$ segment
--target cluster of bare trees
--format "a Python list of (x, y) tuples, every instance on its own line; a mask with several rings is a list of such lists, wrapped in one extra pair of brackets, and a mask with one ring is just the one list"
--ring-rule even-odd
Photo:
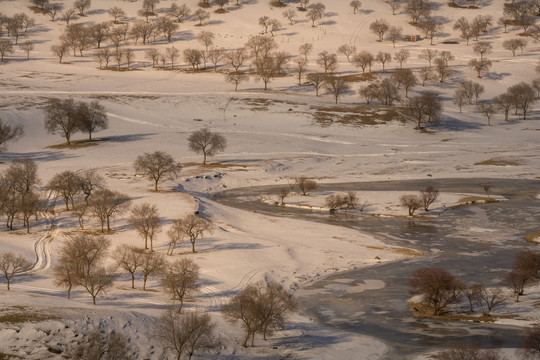
[(289, 188), (281, 188), (278, 192), (278, 196), (282, 205), (286, 204), (284, 201), (286, 197), (290, 196), (297, 186), (303, 196), (307, 196), (311, 192), (317, 189), (318, 185), (315, 179), (304, 176), (300, 176), (294, 178), (289, 184)]
[[(507, 301), (508, 293), (502, 287), (488, 288), (481, 283), (467, 286), (447, 271), (441, 268), (422, 268), (415, 270), (408, 282), (412, 293), (422, 295), (422, 303), (430, 308), (435, 316), (445, 314), (450, 306), (465, 300), (469, 307), (469, 312), (473, 313), (476, 307), (485, 316), (489, 316), (495, 307)], [(526, 250), (516, 253), (513, 269), (509, 273), (506, 280), (516, 297), (515, 301), (519, 301), (519, 296), (523, 294), (526, 283), (538, 280), (540, 273), (540, 254)]]
[(513, 108), (515, 115), (521, 114), (523, 119), (526, 119), (527, 113), (531, 105), (538, 99), (538, 95), (540, 91), (540, 80), (533, 80), (532, 85), (525, 82), (521, 82), (517, 84), (510, 86), (505, 93), (499, 95), (493, 98), (493, 102), (498, 109), (504, 112), (505, 116), (505, 121), (508, 121), (509, 117), (509, 113)]
[(434, 188), (433, 186), (429, 186), (420, 191), (418, 195), (404, 195), (400, 197), (400, 205), (408, 210), (409, 216), (414, 216), (415, 210), (422, 208), (426, 211), (429, 211), (429, 206), (439, 199), (439, 190)]
[(104, 108), (98, 101), (94, 101), (87, 103), (81, 101), (77, 102), (72, 99), (61, 100), (59, 99), (53, 99), (48, 102), (44, 109), (44, 124), (48, 133), (62, 135), (66, 140), (67, 145), (71, 145), (71, 136), (78, 131), (88, 133), (90, 142), (94, 132), (108, 128), (108, 118)]
[(177, 245), (182, 243), (186, 237), (190, 241), (192, 248), (192, 252), (195, 253), (195, 245), (197, 240), (205, 234), (212, 233), (213, 229), (211, 222), (198, 215), (188, 215), (183, 218), (174, 220), (171, 227), (167, 233), (169, 240), (169, 245), (167, 254), (171, 256), (174, 250)]
[(335, 210), (343, 208), (348, 209), (356, 209), (359, 205), (359, 201), (358, 197), (355, 192), (350, 191), (343, 195), (334, 194), (328, 195), (325, 199), (325, 205), (329, 210), (330, 212), (334, 212)]
[(101, 223), (101, 231), (105, 232), (105, 225), (110, 232), (111, 228), (111, 220), (127, 211), (131, 204), (131, 200), (129, 196), (120, 192), (108, 189), (105, 186), (103, 178), (93, 170), (89, 170), (81, 172), (77, 172), (69, 170), (66, 170), (53, 176), (46, 185), (47, 189), (57, 194), (65, 202), (66, 210), (70, 211), (70, 203), (73, 214), (77, 216), (81, 229), (84, 229), (85, 219), (90, 216), (95, 218)]
[(16, 218), (21, 219), (28, 233), (30, 230), (30, 222), (33, 216), (37, 218), (40, 213), (46, 210), (45, 204), (37, 188), (40, 180), (37, 174), (37, 165), (32, 159), (26, 158), (12, 161), (9, 166), (0, 176), (0, 212), (6, 216), (6, 225), (8, 229), (13, 230), (13, 223)]
[[(0, 61), (4, 61), (5, 56), (14, 53), (14, 45), (19, 45), (19, 48), (27, 54), (27, 60), (30, 56), (30, 52), (34, 49), (35, 43), (29, 40), (19, 43), (19, 37), (26, 36), (28, 29), (35, 25), (35, 20), (24, 13), (17, 13), (10, 17), (0, 13), (0, 36), (2, 36), (5, 28), (7, 38), (0, 38)], [(14, 44), (12, 42), (10, 38), (14, 38)]]
[(271, 335), (273, 331), (280, 328), (284, 325), (287, 313), (295, 308), (296, 304), (292, 296), (280, 284), (273, 282), (266, 283), (262, 282), (247, 285), (238, 295), (232, 298), (229, 303), (223, 306), (222, 310), (226, 318), (233, 322), (240, 322), (245, 330), (245, 337), (242, 345), (246, 348), (249, 339), (251, 338), (251, 345), (254, 346), (254, 339), (256, 334), (261, 334), (266, 341), (266, 335)]

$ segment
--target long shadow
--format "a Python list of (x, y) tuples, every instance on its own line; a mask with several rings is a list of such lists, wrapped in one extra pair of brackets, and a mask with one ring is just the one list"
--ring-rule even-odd
[(206, 249), (197, 252), (210, 252), (230, 250), (248, 250), (261, 249), (267, 247), (259, 244), (241, 243), (214, 244), (218, 241), (216, 240), (204, 239), (203, 241)]
[(472, 130), (477, 130), (482, 128), (483, 126), (479, 124), (470, 122), (463, 121), (453, 117), (448, 116), (439, 124), (439, 128), (443, 130), (457, 131)]
[(75, 158), (75, 155), (67, 154), (63, 152), (47, 151), (43, 151), (41, 152), (33, 152), (19, 153), (5, 152), (0, 154), (0, 161), (10, 161), (19, 159), (30, 158), (37, 161), (55, 161), (65, 159)]
[(144, 133), (140, 134), (136, 134), (122, 135), (105, 137), (101, 139), (102, 141), (107, 142), (115, 142), (120, 143), (136, 141), (146, 139), (154, 135), (156, 135), (156, 133)]

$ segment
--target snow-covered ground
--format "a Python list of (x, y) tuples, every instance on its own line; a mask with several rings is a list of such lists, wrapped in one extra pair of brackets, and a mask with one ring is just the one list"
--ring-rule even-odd
[[(167, 243), (166, 231), (173, 220), (201, 209), (216, 227), (213, 233), (198, 242), (195, 255), (184, 242), (172, 258), (190, 257), (201, 266), (201, 291), (187, 306), (187, 312), (198, 308), (212, 313), (222, 345), (205, 358), (279, 358), (291, 353), (297, 358), (340, 359), (375, 359), (384, 353), (385, 345), (375, 339), (325, 328), (298, 314), (292, 315), (290, 324), (267, 342), (257, 341), (255, 348), (241, 348), (242, 329), (224, 322), (218, 310), (230, 295), (247, 284), (262, 279), (273, 279), (292, 289), (334, 272), (402, 258), (405, 253), (371, 236), (351, 229), (288, 218), (276, 218), (226, 207), (209, 199), (206, 194), (237, 187), (282, 184), (286, 186), (295, 176), (310, 176), (323, 183), (380, 180), (489, 177), (540, 179), (539, 103), (534, 103), (526, 121), (513, 116), (508, 123), (497, 113), (490, 127), (473, 106), (465, 106), (461, 114), (450, 101), (458, 80), (473, 79), (485, 86), (484, 100), (504, 92), (508, 86), (534, 78), (539, 55), (539, 45), (531, 41), (524, 53), (514, 57), (502, 47), (502, 41), (517, 36), (520, 30), (512, 27), (506, 34), (497, 26), (481, 39), (493, 43), (492, 70), (480, 80), (466, 64), (473, 56), (472, 46), (442, 44), (443, 39), (458, 39), (451, 23), (461, 16), (492, 15), (496, 21), (504, 4), (499, 0), (480, 4), (480, 10), (449, 8), (440, 0), (434, 14), (444, 20), (444, 37), (436, 38), (434, 47), (425, 40), (416, 43), (398, 42), (395, 51), (389, 41), (379, 43), (369, 29), (370, 22), (383, 17), (404, 28), (404, 34), (418, 34), (405, 14), (393, 15), (387, 2), (364, 0), (361, 13), (353, 14), (347, 1), (326, 2), (327, 16), (313, 28), (300, 11), (296, 23), (290, 26), (281, 14), (284, 9), (269, 7), (267, 0), (247, 1), (240, 7), (230, 5), (228, 14), (213, 13), (207, 25), (199, 28), (193, 20), (182, 23), (171, 44), (164, 40), (148, 45), (127, 43), (136, 53), (132, 71), (100, 70), (89, 49), (82, 58), (67, 54), (61, 65), (49, 50), (65, 27), (65, 22), (31, 12), (28, 0), (0, 1), (0, 12), (9, 16), (24, 11), (37, 22), (20, 41), (33, 40), (36, 44), (29, 61), (19, 48), (0, 65), (0, 119), (25, 126), (25, 136), (0, 155), (2, 171), (11, 160), (30, 157), (38, 162), (42, 186), (55, 174), (64, 170), (94, 169), (107, 179), (107, 187), (129, 194), (135, 203), (148, 202), (157, 205), (165, 226), (155, 242), (156, 251), (166, 253)], [(363, 101), (356, 92), (364, 83), (356, 82), (336, 107), (332, 95), (324, 94), (316, 98), (311, 86), (298, 86), (294, 75), (273, 79), (267, 92), (252, 78), (235, 92), (233, 85), (225, 83), (222, 72), (186, 73), (187, 66), (179, 59), (176, 70), (153, 69), (143, 53), (146, 48), (202, 48), (195, 36), (202, 30), (215, 32), (217, 47), (236, 48), (261, 31), (257, 18), (264, 15), (281, 20), (283, 26), (274, 36), (281, 50), (297, 55), (301, 43), (312, 42), (315, 50), (309, 57), (309, 71), (320, 71), (315, 62), (319, 51), (335, 52), (341, 44), (353, 44), (360, 50), (394, 52), (398, 49), (410, 49), (411, 56), (405, 66), (417, 71), (428, 63), (417, 56), (422, 49), (450, 50), (457, 58), (450, 63), (455, 73), (449, 81), (418, 86), (410, 91), (411, 96), (425, 89), (440, 92), (444, 100), (442, 122), (426, 131), (416, 131), (414, 122), (382, 121), (367, 125), (344, 116), (367, 110), (382, 115), (379, 109), (360, 107)], [(128, 277), (123, 275), (112, 290), (93, 307), (90, 297), (78, 288), (69, 301), (53, 283), (50, 269), (66, 234), (78, 228), (77, 218), (58, 205), (53, 232), (45, 219), (33, 224), (28, 236), (17, 221), (17, 231), (0, 231), (0, 250), (10, 250), (39, 260), (31, 276), (16, 277), (11, 292), (0, 291), (0, 307), (27, 306), (55, 317), (37, 324), (7, 325), (0, 332), (0, 352), (36, 359), (56, 356), (47, 350), (98, 324), (128, 334), (136, 344), (151, 344), (148, 329), (169, 303), (156, 280), (150, 282), (149, 291), (143, 292), (138, 278), (135, 291), (130, 290)], [(69, 97), (83, 101), (98, 100), (107, 110), (110, 128), (96, 134), (97, 145), (77, 148), (51, 148), (65, 139), (45, 133), (42, 107), (48, 99)], [(132, 163), (140, 153), (165, 150), (185, 165), (179, 179), (162, 183), (160, 192), (153, 192), (151, 182), (135, 174)], [(200, 167), (201, 156), (191, 153), (186, 142), (190, 132), (206, 126), (225, 135), (228, 145), (225, 151), (212, 158), (213, 167)], [(105, 11), (114, 5), (127, 10), (127, 21), (134, 22), (142, 1), (93, 0), (87, 16), (74, 22), (89, 23), (111, 20)], [(399, 193), (359, 193), (369, 212), (405, 216), (407, 211), (399, 206)], [(125, 243), (143, 246), (124, 216), (112, 222), (113, 233), (107, 235), (115, 246)], [(159, 358), (159, 351), (146, 345), (137, 347), (138, 358)], [(444, 193), (435, 207), (451, 206), (464, 195)], [(359, 72), (343, 56), (339, 56), (339, 75)], [(315, 194), (305, 203), (321, 207), (327, 194)], [(538, 320), (538, 312), (523, 314), (519, 307), (514, 310), (529, 322)], [(164, 0), (156, 7), (159, 17), (172, 2)], [(378, 79), (390, 76), (374, 64)], [(91, 219), (86, 228), (98, 230), (98, 223)], [(300, 197), (285, 200), (289, 204), (307, 200)], [(69, 9), (74, 1), (55, 1)], [(186, 4), (195, 10), (196, 0), (187, 0)], [(387, 69), (397, 69), (397, 63), (389, 63)]]

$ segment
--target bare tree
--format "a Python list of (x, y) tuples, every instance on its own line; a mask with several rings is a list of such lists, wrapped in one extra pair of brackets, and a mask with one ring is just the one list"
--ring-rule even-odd
[(16, 254), (12, 252), (2, 252), (0, 255), (0, 271), (3, 275), (6, 281), (7, 289), (9, 292), (12, 278), (16, 275), (23, 273), (29, 270), (33, 265), (31, 261), (27, 260), (24, 256)]
[(203, 22), (204, 22), (210, 18), (210, 13), (207, 11), (203, 9), (197, 9), (194, 13), (193, 15), (199, 20), (199, 26), (203, 26)]
[(44, 108), (45, 115), (44, 124), (48, 133), (56, 134), (58, 133), (64, 136), (68, 145), (71, 145), (70, 139), (73, 133), (78, 130), (78, 125), (75, 101), (72, 99), (61, 100), (52, 98)]
[(28, 40), (19, 45), (19, 46), (22, 51), (26, 52), (27, 56), (27, 60), (31, 59), (30, 58), (30, 52), (34, 50), (35, 45), (33, 41), (29, 40)]
[(309, 178), (304, 176), (301, 176), (296, 178), (296, 183), (298, 187), (301, 191), (304, 196), (308, 195), (309, 193), (317, 188), (317, 184), (315, 180)]
[(323, 18), (325, 14), (325, 5), (319, 2), (311, 5), (309, 5), (306, 15), (312, 22), (312, 27), (315, 27), (315, 21)]
[(84, 11), (89, 8), (91, 4), (91, 0), (75, 0), (75, 1), (73, 4), (74, 7), (79, 10), (79, 15), (81, 16), (85, 16)]
[(260, 35), (255, 35), (257, 36), (250, 37), (246, 44), (245, 43), (245, 48), (249, 50), (254, 61), (266, 58), (274, 50), (278, 48), (276, 41), (272, 38), (266, 36)]
[(540, 254), (525, 250), (516, 254), (514, 261), (513, 270), (508, 274), (507, 279), (509, 283), (513, 286), (514, 293), (516, 294), (516, 302), (519, 302), (519, 296), (524, 294), (524, 288), (527, 282), (531, 280), (535, 280), (538, 278), (540, 270)]
[(89, 204), (91, 212), (101, 223), (101, 230), (103, 233), (105, 222), (107, 225), (107, 230), (111, 231), (110, 224), (110, 220), (115, 217), (124, 213), (128, 210), (131, 204), (131, 201), (128, 195), (123, 194), (117, 191), (112, 191), (108, 189), (98, 189), (90, 198)]
[(433, 315), (437, 316), (442, 314), (451, 304), (455, 303), (459, 300), (460, 294), (459, 290), (460, 286), (460, 281), (447, 271), (441, 268), (420, 268), (415, 271), (409, 281), (409, 285), (413, 294), (422, 295), (422, 302), (433, 309)]
[(187, 48), (189, 49), (184, 49), (183, 54), (184, 61), (190, 65), (191, 65), (193, 71), (199, 70), (199, 66), (203, 60), (204, 56), (203, 52), (197, 49), (193, 49)]
[(437, 50), (429, 49), (424, 49), (420, 54), (418, 57), (421, 59), (424, 59), (428, 61), (429, 65), (430, 69), (432, 65), (432, 61), (437, 57), (438, 53), (438, 51)]
[(226, 138), (222, 135), (216, 132), (212, 132), (207, 127), (202, 129), (194, 132), (189, 136), (188, 140), (189, 144), (189, 148), (194, 152), (203, 154), (203, 165), (206, 165), (206, 160), (208, 156), (213, 156), (217, 153), (225, 150), (227, 143)]
[(439, 78), (438, 77), (434, 70), (429, 67), (425, 67), (425, 68), (420, 69), (419, 74), (420, 74), (420, 78), (422, 81), (422, 86), (425, 86), (425, 83), (428, 81), (435, 81)]
[(381, 82), (377, 83), (375, 97), (380, 101), (382, 105), (387, 106), (392, 106), (395, 101), (399, 101), (400, 97), (398, 91), (397, 86), (394, 81), (389, 78), (384, 78)]
[(306, 77), (310, 85), (314, 86), (316, 92), (316, 96), (320, 95), (319, 94), (319, 91), (322, 87), (327, 77), (324, 73), (307, 73)]
[(398, 61), (400, 64), (400, 69), (402, 69), (402, 64), (407, 61), (407, 60), (409, 57), (409, 51), (406, 49), (401, 49), (397, 51), (394, 56), (394, 60)]
[(148, 178), (154, 180), (154, 191), (158, 191), (158, 184), (161, 179), (173, 179), (177, 177), (182, 167), (180, 163), (175, 162), (171, 155), (161, 151), (156, 151), (153, 153), (145, 153), (137, 157), (134, 163), (135, 171), (144, 175)]
[(93, 304), (96, 305), (96, 299), (98, 295), (105, 294), (113, 286), (116, 275), (114, 267), (107, 267), (101, 266), (91, 270), (87, 275), (79, 280), (81, 285), (92, 297)]
[(422, 201), (422, 205), (425, 211), (429, 211), (429, 206), (436, 201), (439, 197), (439, 190), (434, 188), (433, 186), (427, 186), (425, 189), (420, 191), (420, 193)]
[(18, 140), (24, 135), (24, 129), (22, 125), (11, 125), (7, 123), (0, 119), (0, 152), (5, 151), (7, 143)]
[(114, 19), (114, 23), (116, 24), (118, 23), (118, 19), (122, 17), (125, 17), (126, 15), (125, 11), (122, 8), (115, 6), (107, 10), (109, 15), (113, 17)]
[(381, 62), (381, 63), (383, 67), (383, 73), (385, 70), (385, 63), (390, 63), (392, 58), (391, 54), (386, 52), (379, 51), (376, 56), (375, 59), (376, 61)]
[(307, 61), (307, 56), (312, 52), (313, 48), (313, 44), (309, 43), (303, 43), (299, 48), (299, 52), (302, 56), (303, 54), (306, 61)]
[(89, 139), (92, 142), (92, 133), (96, 131), (103, 130), (108, 128), (108, 117), (105, 110), (104, 106), (100, 104), (97, 100), (95, 100), (89, 103), (83, 102), (78, 102), (76, 105), (76, 114), (77, 122), (76, 126), (80, 131), (88, 133)]
[(514, 103), (514, 100), (512, 95), (507, 93), (502, 94), (494, 97), (493, 100), (494, 104), (496, 105), (498, 109), (504, 111), (505, 117), (505, 121), (508, 121), (508, 114)]
[[(70, 298), (70, 292), (73, 287), (81, 285), (94, 273), (96, 269), (101, 268), (103, 262), (110, 246), (110, 240), (100, 236), (94, 236), (86, 234), (79, 234), (68, 238), (60, 250), (60, 254), (58, 264), (54, 267), (53, 272), (55, 280), (55, 285), (65, 287), (67, 291), (67, 297)], [(94, 290), (94, 282), (92, 279), (88, 285), (93, 293), (101, 286), (97, 286)], [(97, 294), (103, 290), (107, 290), (105, 285), (105, 289), (99, 290)], [(95, 296), (93, 296), (94, 302), (95, 305)]]
[(149, 276), (159, 276), (163, 272), (166, 263), (162, 254), (155, 252), (142, 252), (142, 262), (140, 267), (140, 271), (143, 276), (143, 290), (146, 290), (146, 286), (147, 282)]
[(230, 71), (232, 72), (227, 72), (224, 74), (226, 82), (235, 84), (235, 91), (237, 91), (238, 85), (242, 82), (246, 81), (249, 79), (249, 75), (242, 71)]
[[(196, 241), (206, 233), (212, 233), (212, 224), (207, 220), (199, 216), (195, 215), (188, 215), (185, 217), (174, 221), (171, 228), (168, 233), (169, 237), (171, 240), (175, 239), (174, 245), (178, 239), (189, 238), (192, 246), (192, 252), (195, 253), (195, 245)], [(170, 255), (175, 248), (170, 246)]]
[(493, 49), (492, 45), (490, 43), (486, 42), (477, 42), (473, 47), (473, 52), (476, 54), (480, 55), (480, 60), (485, 60), (486, 55), (491, 53)]
[(161, 231), (162, 222), (158, 212), (157, 206), (149, 203), (142, 203), (134, 206), (131, 211), (129, 222), (135, 229), (140, 237), (144, 238), (145, 242), (145, 249), (148, 249), (148, 240), (150, 240), (150, 250), (153, 251), (153, 239), (155, 235)]
[(297, 14), (295, 10), (293, 9), (286, 9), (282, 14), (289, 22), (290, 25), (294, 25), (294, 20), (297, 16)]
[(515, 56), (516, 51), (520, 48), (522, 42), (520, 41), (523, 39), (515, 38), (514, 39), (510, 39), (503, 41), (503, 48), (512, 52), (512, 56)]
[(332, 195), (328, 195), (325, 199), (325, 207), (327, 207), (331, 213), (333, 212), (344, 205), (344, 200), (341, 195), (335, 194), (330, 194)]
[(197, 39), (201, 44), (205, 46), (205, 52), (209, 52), (208, 51), (209, 46), (213, 45), (215, 37), (215, 33), (208, 31), (202, 31), (197, 35)]
[(379, 37), (378, 41), (382, 42), (385, 34), (389, 31), (390, 27), (387, 21), (383, 19), (379, 19), (371, 23), (369, 27), (370, 31)]
[(536, 99), (536, 95), (533, 88), (529, 83), (521, 82), (512, 86), (507, 89), (507, 93), (512, 97), (515, 108), (517, 113), (518, 109), (522, 111), (523, 117), (521, 118), (526, 119), (527, 112), (530, 106)]
[(506, 301), (507, 298), (502, 288), (491, 288), (487, 289), (482, 285), (480, 285), (477, 300), (481, 308), (482, 312), (484, 316), (490, 316), (491, 311), (497, 306)]
[(365, 73), (365, 70), (367, 66), (371, 72), (371, 67), (374, 60), (375, 60), (374, 55), (369, 52), (364, 50), (359, 53), (354, 55), (352, 59), (352, 64), (356, 67), (361, 67), (362, 69), (362, 73)]
[[(294, 68), (295, 72), (298, 76), (298, 85), (301, 85), (302, 81), (302, 76), (307, 70), (307, 61), (303, 58), (297, 58), (294, 64), (295, 64)], [(540, 81), (538, 82), (539, 86), (538, 89), (540, 89)]]
[(422, 18), (429, 18), (431, 11), (431, 2), (424, 0), (409, 0), (406, 5), (404, 10), (406, 14), (410, 16), (413, 24), (417, 24)]
[(170, 7), (167, 11), (167, 14), (172, 17), (176, 18), (177, 22), (181, 23), (191, 15), (191, 11), (189, 7), (186, 4), (178, 5), (176, 3), (172, 3)]
[(356, 14), (359, 10), (361, 7), (361, 2), (358, 0), (354, 0), (350, 2), (350, 6), (351, 6), (353, 10), (353, 14)]
[(290, 195), (291, 194), (291, 190), (287, 188), (283, 188), (279, 190), (278, 196), (280, 200), (281, 204), (281, 205), (285, 205), (284, 199)]
[(234, 68), (235, 72), (238, 72), (240, 68), (249, 57), (249, 55), (246, 49), (244, 48), (239, 48), (234, 50), (226, 52), (225, 51), (224, 57), (227, 64), (228, 65)]
[(435, 66), (435, 68), (437, 72), (441, 83), (445, 80), (451, 76), (452, 72), (451, 70), (444, 59), (440, 57), (439, 57), (434, 60)]
[(229, 303), (226, 304), (221, 308), (224, 315), (229, 321), (234, 322), (240, 321), (245, 330), (245, 337), (242, 345), (247, 348), (247, 343), (250, 337), (252, 337), (252, 345), (255, 333), (260, 329), (260, 321), (257, 315), (257, 301), (259, 293), (258, 287), (254, 284), (248, 284), (240, 293), (232, 298)]
[(211, 320), (210, 315), (196, 312), (180, 315), (170, 309), (162, 315), (161, 319), (157, 324), (154, 330), (155, 335), (165, 349), (175, 353), (178, 360), (185, 352), (191, 358), (197, 349), (198, 350), (212, 347), (214, 344), (214, 332), (215, 325)]
[(214, 2), (221, 8), (215, 12), (226, 12), (225, 8), (223, 7), (229, 3), (229, 0), (214, 0)]
[(37, 219), (38, 214), (43, 208), (44, 203), (43, 202), (39, 195), (32, 191), (30, 191), (23, 197), (19, 199), (19, 203), (18, 207), (23, 218), (24, 223), (26, 227), (27, 233), (30, 233), (30, 218), (35, 215)]
[(396, 11), (398, 11), (401, 7), (401, 2), (397, 0), (389, 0), (388, 2), (392, 10), (392, 15), (396, 15)]
[(222, 59), (224, 55), (225, 51), (223, 48), (213, 48), (209, 50), (207, 54), (207, 58), (211, 61), (214, 66), (214, 71), (216, 71), (219, 63)]
[(540, 325), (536, 324), (531, 326), (525, 330), (522, 348), (517, 350), (520, 359), (527, 360), (534, 360), (540, 358)]
[(482, 102), (477, 103), (477, 109), (487, 118), (488, 122), (488, 126), (490, 126), (491, 117), (496, 113), (496, 107), (493, 103), (485, 101), (480, 101)]
[(65, 171), (55, 174), (46, 185), (47, 189), (56, 193), (61, 196), (66, 206), (66, 210), (69, 210), (69, 204), (71, 201), (72, 209), (74, 206), (74, 198), (76, 194), (80, 191), (80, 184), (78, 175), (73, 171), (69, 170), (65, 170)]
[(408, 211), (409, 216), (414, 216), (414, 212), (418, 209), (422, 207), (423, 203), (422, 202), (423, 199), (420, 196), (416, 195), (402, 195), (399, 200), (400, 200), (400, 205), (405, 208), (409, 210)]
[(396, 42), (402, 40), (403, 36), (402, 31), (403, 31), (402, 27), (394, 26), (390, 26), (389, 30), (388, 31), (388, 37), (387, 35), (388, 40), (392, 41), (393, 46), (395, 49), (395, 46)]
[(352, 45), (347, 44), (343, 44), (345, 45), (342, 45), (338, 48), (337, 53), (346, 56), (348, 62), (351, 62), (351, 56), (355, 54), (356, 52), (356, 47)]
[(226, 318), (232, 322), (241, 321), (246, 331), (246, 335), (244, 339), (243, 346), (247, 347), (247, 342), (251, 336), (251, 344), (253, 347), (255, 334), (259, 333), (263, 335), (263, 339), (275, 329), (280, 328), (284, 325), (286, 318), (286, 313), (295, 308), (295, 302), (291, 295), (286, 292), (281, 285), (274, 282), (267, 283), (261, 282), (254, 284), (250, 284), (240, 293), (232, 298), (230, 302), (221, 308)]
[(471, 67), (477, 72), (477, 77), (481, 79), (481, 73), (484, 72), (488, 72), (491, 67), (492, 63), (490, 60), (486, 59), (471, 59), (468, 64)]
[(350, 90), (350, 85), (346, 78), (334, 76), (328, 76), (325, 80), (325, 86), (328, 92), (332, 94), (335, 100), (336, 105), (340, 96), (347, 91)]
[(135, 274), (143, 264), (143, 259), (144, 253), (140, 250), (132, 246), (124, 245), (120, 245), (114, 250), (113, 257), (117, 266), (129, 273), (131, 277), (131, 281), (132, 289), (134, 289)]
[(169, 294), (173, 300), (179, 301), (179, 307), (177, 312), (180, 313), (182, 309), (185, 297), (190, 295), (199, 288), (198, 280), (200, 268), (193, 260), (184, 257), (183, 259), (177, 260), (168, 266), (161, 280), (162, 285)]
[(413, 87), (418, 84), (418, 80), (414, 74), (411, 69), (398, 69), (392, 74), (392, 78), (394, 81), (398, 86), (399, 87), (400, 85), (404, 85), (405, 89), (405, 95), (408, 99), (408, 92), (411, 87)]
[[(67, 45), (64, 43), (60, 43), (62, 44), (53, 45), (52, 44), (50, 48), (51, 52), (59, 58), (59, 63), (62, 63), (62, 60), (68, 49)], [(0, 41), (0, 55), (1, 53), (1, 49), (2, 45)], [(2, 59), (3, 61), (3, 56)]]
[(267, 85), (272, 79), (286, 74), (286, 69), (288, 62), (289, 54), (284, 52), (276, 52), (272, 53), (269, 53), (263, 56), (256, 58), (253, 63), (255, 70), (255, 80), (261, 80), (264, 84), (264, 90), (267, 90)]

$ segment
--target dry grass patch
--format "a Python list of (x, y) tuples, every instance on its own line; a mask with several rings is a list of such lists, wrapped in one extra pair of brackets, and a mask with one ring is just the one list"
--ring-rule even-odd
[(349, 75), (342, 76), (340, 77), (350, 82), (354, 83), (357, 82), (374, 81), (377, 79), (377, 75), (372, 72), (368, 72), (370, 73), (365, 73)]
[(487, 197), (479, 196), (466, 196), (468, 197), (464, 197), (458, 200), (458, 204), (473, 204), (478, 202), (481, 203), (485, 203), (494, 201), (496, 201), (492, 199)]
[(494, 158), (479, 162), (477, 162), (473, 165), (482, 165), (501, 166), (514, 166), (523, 165), (523, 161), (516, 159), (495, 158)]
[(462, 314), (450, 313), (448, 312), (444, 314), (436, 316), (437, 315), (433, 315), (433, 311), (431, 307), (421, 303), (412, 302), (408, 302), (408, 306), (415, 317), (431, 319), (453, 320), (462, 321), (483, 322), (487, 322), (492, 323), (499, 319), (513, 319), (518, 318), (518, 315), (513, 314), (501, 315), (495, 315), (487, 316), (479, 314), (478, 315)]
[(17, 305), (18, 306), (12, 306), (1, 309), (0, 320), (0, 324), (16, 324), (32, 322), (33, 323), (40, 322), (48, 320), (55, 320), (60, 318), (50, 314), (46, 314), (30, 308), (29, 307)]
[(329, 126), (335, 124), (354, 126), (374, 125), (383, 124), (393, 121), (397, 121), (406, 122), (407, 118), (403, 114), (406, 109), (399, 107), (390, 107), (371, 105), (362, 105), (358, 106), (310, 106), (314, 111), (313, 116), (316, 123), (322, 126)]
[(202, 168), (206, 168), (210, 169), (217, 168), (229, 168), (238, 167), (245, 168), (248, 166), (236, 163), (209, 163), (205, 165), (201, 163), (189, 162), (183, 164), (184, 167), (187, 167), (198, 166)]
[(528, 242), (535, 244), (540, 244), (540, 230), (524, 237), (524, 239)]

